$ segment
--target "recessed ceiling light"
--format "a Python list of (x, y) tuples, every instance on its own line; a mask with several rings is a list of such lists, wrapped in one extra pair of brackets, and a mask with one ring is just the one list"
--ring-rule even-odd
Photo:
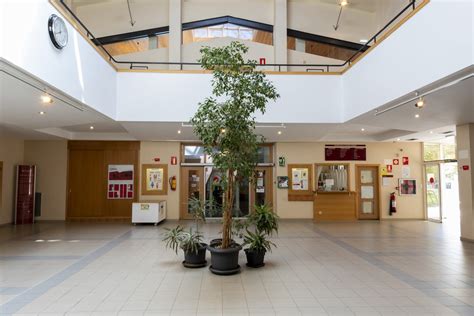
[(180, 134), (181, 134), (181, 130), (178, 130), (177, 133)]
[(369, 43), (368, 42), (368, 40), (366, 39), (360, 39), (360, 41), (359, 42), (363, 44)]
[(397, 141), (400, 141), (402, 139), (398, 138), (397, 137)]
[(221, 130), (221, 133), (225, 133), (226, 131), (225, 127), (224, 129), (223, 127)]
[(47, 114), (43, 111), (37, 112), (41, 115), (43, 115)]
[(41, 98), (42, 103), (51, 103), (53, 102), (53, 98), (51, 96), (47, 95), (43, 95), (39, 98)]
[(346, 0), (341, 0), (340, 4), (341, 6), (345, 6), (348, 5), (348, 1)]
[(90, 126), (89, 128), (90, 130), (94, 130), (94, 126)]
[(421, 115), (417, 114), (416, 113), (415, 118), (419, 118), (420, 116)]
[(365, 131), (365, 128), (361, 128), (361, 131)]
[(433, 134), (433, 131), (428, 132), (431, 134)]
[(416, 102), (415, 107), (419, 108), (423, 108), (425, 104), (424, 100), (425, 99), (421, 98)]
[(282, 131), (278, 131), (278, 135), (281, 135), (282, 133)]

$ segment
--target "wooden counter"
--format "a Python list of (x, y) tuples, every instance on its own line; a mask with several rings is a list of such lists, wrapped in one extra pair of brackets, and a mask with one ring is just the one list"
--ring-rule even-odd
[(314, 194), (313, 213), (313, 218), (315, 222), (330, 221), (353, 221), (357, 220), (356, 211), (356, 193), (351, 191), (352, 192), (318, 192)]

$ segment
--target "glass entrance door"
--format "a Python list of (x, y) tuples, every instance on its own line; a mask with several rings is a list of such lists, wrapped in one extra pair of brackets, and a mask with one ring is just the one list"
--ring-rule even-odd
[(458, 228), (460, 219), (459, 195), (458, 176), (458, 166), (457, 162), (448, 162), (446, 163), (441, 163), (440, 168), (441, 182), (441, 198), (442, 220), (447, 223), (453, 225), (453, 228)]
[(425, 165), (426, 194), (426, 200), (427, 214), (428, 220), (438, 222), (442, 222), (441, 194), (440, 187), (440, 163), (430, 163)]

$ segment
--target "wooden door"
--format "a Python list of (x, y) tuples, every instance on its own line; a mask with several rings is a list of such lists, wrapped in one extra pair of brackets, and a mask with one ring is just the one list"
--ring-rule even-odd
[(357, 204), (358, 219), (368, 219), (366, 220), (375, 219), (379, 219), (379, 185), (378, 180), (379, 172), (378, 174), (379, 167), (371, 165), (363, 166), (365, 165), (356, 165), (356, 177), (357, 195), (358, 199)]
[(192, 216), (189, 212), (188, 199), (192, 197), (199, 198), (202, 202), (204, 199), (204, 167), (181, 167), (180, 196), (180, 219), (192, 219)]
[(99, 217), (103, 216), (104, 203), (106, 195), (106, 186), (107, 172), (104, 168), (104, 152), (100, 150), (69, 150), (68, 195), (68, 203), (67, 218), (72, 218), (76, 217), (89, 218)]
[(261, 205), (266, 204), (273, 207), (273, 167), (257, 167), (255, 170), (257, 176), (251, 190), (251, 208), (253, 212), (254, 205)]

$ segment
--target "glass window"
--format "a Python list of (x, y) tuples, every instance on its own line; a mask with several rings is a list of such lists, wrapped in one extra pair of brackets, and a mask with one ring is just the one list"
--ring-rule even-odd
[(204, 163), (205, 161), (204, 147), (203, 146), (189, 145), (185, 145), (184, 148), (184, 162), (187, 163)]
[(270, 146), (260, 146), (258, 149), (258, 163), (271, 163), (272, 161), (272, 147)]
[(433, 161), (449, 159), (456, 159), (456, 143), (424, 143), (424, 161)]
[[(336, 164), (332, 165), (316, 165), (317, 191), (333, 192), (335, 191), (339, 192), (343, 192), (348, 191), (348, 172), (349, 166), (345, 164), (341, 164), (339, 165)], [(371, 180), (372, 176), (370, 173), (370, 180)], [(369, 177), (367, 174), (365, 178)], [(367, 181), (363, 183), (368, 183)]]
[(246, 40), (269, 45), (273, 45), (272, 34), (273, 33), (240, 26), (229, 23), (224, 24), (200, 28), (183, 31), (183, 44), (189, 44), (187, 43), (206, 41), (213, 38), (219, 38), (228, 37), (236, 39)]

